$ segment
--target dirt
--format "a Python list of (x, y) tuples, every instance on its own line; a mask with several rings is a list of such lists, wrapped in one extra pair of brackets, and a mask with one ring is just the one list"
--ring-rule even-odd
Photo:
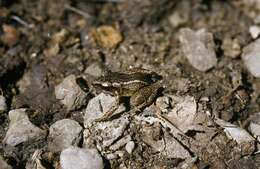
[[(225, 56), (223, 44), (225, 38), (235, 39), (241, 48), (253, 41), (248, 30), (254, 21), (243, 8), (229, 1), (214, 0), (210, 1), (198, 0), (183, 1), (171, 0), (139, 0), (111, 2), (94, 0), (84, 2), (77, 0), (52, 1), (48, 0), (32, 1), (25, 0), (15, 1), (0, 0), (0, 86), (1, 92), (7, 100), (8, 110), (24, 107), (33, 111), (29, 115), (30, 121), (34, 124), (45, 129), (58, 120), (65, 118), (71, 118), (83, 125), (82, 116), (79, 114), (80, 110), (70, 112), (55, 99), (54, 87), (66, 77), (71, 74), (84, 78), (89, 86), (94, 77), (84, 72), (89, 66), (95, 64), (102, 69), (106, 68), (116, 71), (124, 70), (130, 67), (140, 67), (152, 70), (163, 76), (164, 93), (193, 96), (198, 100), (203, 97), (209, 97), (210, 101), (204, 106), (216, 116), (246, 129), (248, 125), (248, 120), (253, 113), (260, 112), (260, 80), (252, 76), (245, 67), (240, 57), (241, 52), (233, 57)], [(214, 34), (215, 49), (218, 61), (217, 65), (208, 71), (201, 72), (192, 67), (183, 54), (178, 39), (179, 30), (185, 26), (195, 30), (202, 28)], [(212, 150), (205, 150), (204, 144), (198, 144), (193, 154), (199, 157), (196, 163), (196, 168), (260, 168), (260, 154), (250, 154), (245, 157), (234, 158), (234, 142), (224, 145), (226, 137), (223, 133), (216, 136), (211, 146)], [(156, 153), (140, 139), (141, 131), (137, 128), (131, 128), (128, 133), (134, 133), (134, 138), (138, 145), (132, 156), (121, 158), (125, 161), (107, 161), (107, 168), (118, 168), (121, 163), (127, 164), (128, 168), (149, 168), (156, 165), (168, 168), (173, 168), (183, 161), (182, 159), (168, 159)], [(31, 143), (31, 142), (12, 147), (1, 144), (0, 153), (13, 168), (23, 168), (35, 149), (44, 148), (48, 139)], [(0, 142), (4, 137), (9, 125), (8, 112), (0, 113)], [(176, 12), (182, 15), (184, 21), (175, 27), (169, 19)], [(55, 163), (44, 159), (46, 168), (54, 168)], [(223, 152), (213, 152), (217, 146)], [(81, 109), (87, 108), (85, 104)]]

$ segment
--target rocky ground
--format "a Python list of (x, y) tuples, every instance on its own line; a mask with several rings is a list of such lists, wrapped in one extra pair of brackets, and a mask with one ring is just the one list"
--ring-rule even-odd
[[(213, 1), (197, 0), (130, 0), (90, 0), (86, 1), (74, 0), (62, 0), (58, 1), (44, 0), (37, 1), (29, 0), (12, 1), (0, 0), (0, 169), (110, 169), (147, 169), (205, 169), (240, 168), (245, 169), (260, 168), (260, 37), (260, 2), (256, 0)], [(153, 104), (147, 106), (134, 116), (128, 112), (133, 112), (128, 99), (123, 100), (115, 111), (120, 114), (106, 121), (99, 122), (95, 121), (115, 105), (117, 100), (115, 96), (93, 87), (92, 82), (102, 76), (108, 69), (115, 72), (124, 71), (134, 67), (152, 70), (162, 76), (160, 83), (162, 91), (158, 92)]]

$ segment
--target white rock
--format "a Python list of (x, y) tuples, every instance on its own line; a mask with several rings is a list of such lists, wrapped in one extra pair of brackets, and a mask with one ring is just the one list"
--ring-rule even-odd
[(55, 152), (61, 151), (66, 148), (70, 147), (72, 145), (77, 145), (80, 139), (80, 135), (82, 130), (82, 127), (76, 121), (69, 119), (64, 119), (56, 122), (52, 125), (50, 127), (50, 132), (48, 137), (48, 141), (49, 141), (48, 147), (50, 151)]
[(201, 71), (206, 71), (216, 66), (217, 62), (217, 58), (214, 49), (215, 44), (214, 43), (213, 38), (213, 34), (209, 33), (202, 29), (196, 32), (188, 28), (184, 28), (180, 30), (180, 34), (179, 39), (181, 43), (183, 53), (187, 58), (190, 64), (195, 68)]
[(69, 147), (61, 152), (60, 159), (60, 164), (62, 169), (103, 169), (104, 167), (103, 161), (101, 157), (95, 149), (84, 149), (76, 147)]
[(126, 145), (125, 147), (126, 151), (130, 154), (132, 154), (133, 150), (134, 150), (135, 144), (133, 141), (129, 141)]
[(9, 117), (10, 121), (9, 128), (3, 141), (5, 143), (12, 146), (15, 146), (23, 142), (25, 142), (29, 140), (35, 140), (40, 139), (45, 137), (46, 133), (44, 130), (42, 130), (34, 125), (30, 122), (28, 117), (26, 114), (26, 109), (14, 109), (16, 110), (11, 110), (9, 113)]
[(0, 113), (1, 113), (7, 110), (6, 100), (4, 96), (0, 95)]
[[(116, 104), (116, 98), (106, 94), (102, 93), (101, 93), (89, 101), (89, 102), (85, 111), (84, 118), (84, 125), (87, 129), (95, 119), (102, 117), (103, 114), (110, 110), (110, 108)], [(122, 105), (120, 105), (118, 109), (115, 112), (115, 114), (125, 111), (125, 107)]]
[(252, 26), (250, 26), (249, 31), (253, 39), (256, 39), (260, 34), (260, 28), (258, 26), (254, 25)]
[(80, 88), (76, 82), (76, 78), (75, 75), (69, 75), (58, 85), (55, 88), (55, 93), (56, 99), (59, 99), (63, 105), (64, 103), (65, 107), (66, 105), (68, 110), (73, 110), (79, 108), (86, 103), (87, 94)]
[(242, 58), (245, 65), (251, 74), (256, 77), (260, 78), (260, 39), (257, 39), (256, 41), (250, 44), (243, 49), (243, 51)]

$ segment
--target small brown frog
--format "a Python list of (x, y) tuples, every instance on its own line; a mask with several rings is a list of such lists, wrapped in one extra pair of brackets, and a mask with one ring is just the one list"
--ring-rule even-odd
[(120, 97), (130, 97), (130, 108), (134, 110), (135, 112), (140, 110), (149, 105), (152, 104), (158, 92), (161, 87), (160, 83), (158, 81), (162, 79), (162, 77), (156, 73), (152, 71), (138, 68), (134, 68), (124, 72), (117, 72), (107, 71), (104, 76), (100, 77), (100, 78), (93, 82), (93, 86), (106, 92), (112, 95), (116, 96), (116, 106), (114, 106), (100, 118), (95, 121), (104, 121), (110, 119), (113, 115), (114, 111), (118, 108), (120, 101)]

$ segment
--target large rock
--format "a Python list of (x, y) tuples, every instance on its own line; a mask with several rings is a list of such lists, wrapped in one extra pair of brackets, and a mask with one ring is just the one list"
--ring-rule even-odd
[(52, 125), (50, 127), (50, 133), (48, 137), (48, 141), (49, 141), (48, 147), (50, 151), (55, 152), (61, 151), (66, 148), (70, 147), (72, 145), (77, 145), (80, 139), (80, 135), (82, 130), (82, 127), (76, 121), (68, 119), (64, 119), (56, 122)]
[(252, 75), (258, 78), (260, 78), (260, 39), (257, 39), (256, 41), (250, 44), (243, 49), (242, 59), (243, 59), (245, 65), (249, 71)]
[(60, 164), (62, 169), (103, 169), (104, 167), (103, 161), (101, 157), (95, 149), (84, 149), (76, 147), (69, 147), (61, 152), (60, 159)]
[(209, 33), (202, 29), (196, 32), (188, 28), (184, 28), (180, 30), (180, 34), (179, 39), (181, 43), (183, 53), (187, 58), (191, 65), (195, 68), (201, 71), (206, 71), (212, 68), (217, 64), (217, 60), (214, 48), (215, 45), (213, 39), (213, 34)]
[(12, 146), (15, 146), (21, 143), (25, 142), (29, 140), (37, 140), (45, 137), (46, 133), (44, 130), (42, 130), (30, 122), (28, 117), (26, 113), (26, 109), (14, 109), (16, 110), (11, 110), (9, 113), (9, 117), (10, 121), (9, 128), (3, 141), (5, 143)]

